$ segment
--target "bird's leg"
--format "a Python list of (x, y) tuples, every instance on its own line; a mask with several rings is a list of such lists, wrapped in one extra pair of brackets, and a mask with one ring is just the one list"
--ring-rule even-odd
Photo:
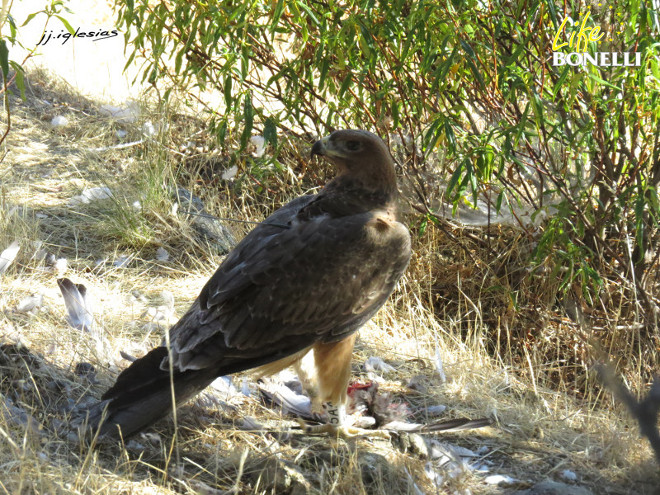
[(298, 421), (304, 432), (308, 434), (314, 434), (323, 433), (346, 438), (361, 436), (369, 436), (389, 439), (390, 435), (388, 431), (382, 430), (369, 430), (356, 427), (346, 424), (347, 417), (345, 404), (334, 404), (330, 402), (324, 402), (323, 408), (328, 417), (328, 422), (321, 425), (309, 425), (300, 419)]
[(319, 395), (318, 385), (313, 367), (314, 367), (313, 354), (310, 352), (300, 360), (295, 362), (293, 365), (294, 370), (298, 377), (304, 390), (310, 398), (311, 402), (311, 412), (315, 414), (322, 415), (324, 411), (322, 401)]
[(301, 420), (299, 420), (302, 429), (307, 433), (328, 433), (338, 436), (346, 437), (363, 436), (377, 436), (390, 438), (386, 431), (378, 430), (366, 430), (350, 426), (345, 424), (347, 417), (345, 407), (347, 400), (347, 388), (350, 377), (352, 352), (355, 338), (354, 334), (338, 342), (326, 343), (318, 343), (313, 346), (316, 374), (316, 380), (318, 384), (318, 399), (322, 402), (324, 410), (328, 416), (329, 422), (323, 425), (308, 425)]
[(346, 413), (346, 409), (344, 404), (335, 405), (331, 402), (327, 402), (323, 404), (323, 408), (328, 417), (328, 424), (333, 425), (340, 426), (345, 424), (347, 416)]

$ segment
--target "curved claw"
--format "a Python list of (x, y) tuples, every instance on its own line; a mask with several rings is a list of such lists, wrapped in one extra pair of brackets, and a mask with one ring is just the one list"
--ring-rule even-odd
[(374, 437), (386, 439), (390, 439), (391, 437), (390, 432), (386, 430), (369, 430), (346, 425), (337, 425), (328, 423), (319, 425), (310, 425), (304, 422), (302, 419), (298, 418), (298, 422), (302, 430), (307, 434), (326, 434), (347, 439), (362, 436)]

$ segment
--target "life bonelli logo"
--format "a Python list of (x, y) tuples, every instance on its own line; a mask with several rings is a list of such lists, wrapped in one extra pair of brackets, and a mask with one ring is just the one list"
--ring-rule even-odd
[[(621, 13), (611, 12), (611, 7), (602, 10), (612, 19), (606, 26), (604, 30), (594, 22), (591, 16), (591, 10), (578, 14), (577, 21), (567, 15), (563, 20), (559, 28), (554, 35), (552, 48), (553, 52), (552, 59), (552, 66), (584, 66), (588, 64), (599, 67), (635, 67), (641, 65), (641, 53), (634, 51), (596, 51), (592, 49), (596, 47), (600, 48), (604, 42), (609, 42), (611, 47), (616, 36), (623, 34), (624, 24)], [(600, 2), (597, 6), (603, 6)]]

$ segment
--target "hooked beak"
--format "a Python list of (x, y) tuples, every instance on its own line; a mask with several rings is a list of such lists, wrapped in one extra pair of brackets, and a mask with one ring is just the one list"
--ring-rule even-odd
[(322, 156), (326, 155), (327, 145), (329, 137), (325, 137), (315, 142), (311, 150), (311, 157), (315, 156), (313, 155), (318, 155)]

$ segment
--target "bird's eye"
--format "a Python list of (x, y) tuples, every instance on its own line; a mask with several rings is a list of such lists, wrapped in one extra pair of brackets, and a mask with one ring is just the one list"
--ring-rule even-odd
[(351, 151), (355, 151), (359, 149), (360, 147), (360, 142), (358, 141), (347, 141), (346, 144), (346, 148)]

